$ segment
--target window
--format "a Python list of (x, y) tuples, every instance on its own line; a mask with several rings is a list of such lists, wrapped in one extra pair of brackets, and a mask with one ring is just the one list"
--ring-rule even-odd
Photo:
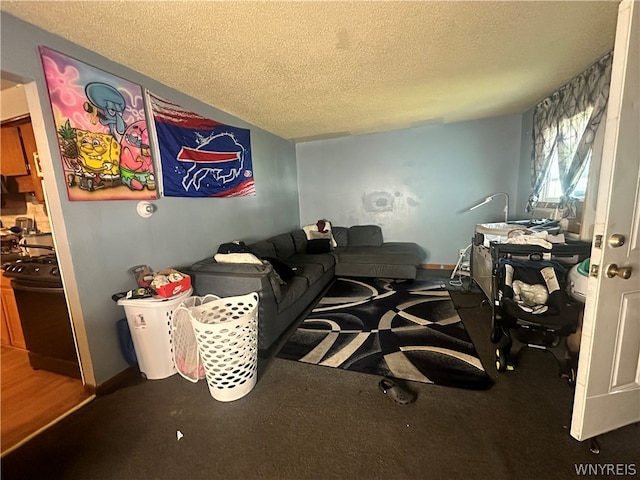
[[(562, 192), (559, 174), (559, 168), (557, 159), (557, 155), (554, 155), (550, 168), (549, 177), (545, 184), (541, 200), (545, 202), (559, 202)], [(588, 181), (591, 156), (591, 152), (589, 152), (584, 169), (573, 193), (571, 196), (579, 200), (584, 200)]]
[[(571, 117), (562, 119), (559, 123), (558, 128), (558, 138), (552, 152), (552, 156), (548, 174), (542, 190), (541, 200), (547, 202), (558, 202), (562, 194), (560, 175), (560, 169), (559, 154), (564, 155), (566, 159), (565, 164), (567, 169), (574, 153), (587, 126), (594, 106), (588, 106), (585, 110)], [(580, 200), (584, 200), (587, 186), (592, 149), (591, 146), (584, 163), (584, 168), (578, 181), (576, 187), (571, 196)], [(548, 131), (544, 138), (554, 138)]]
[(569, 189), (567, 193), (570, 198), (562, 202), (562, 218), (577, 218), (577, 208), (585, 196), (592, 153), (591, 151), (596, 132), (607, 104), (612, 55), (610, 52), (558, 90), (537, 104), (534, 110), (533, 124), (532, 187), (526, 210), (532, 214), (539, 201), (552, 204), (557, 203), (562, 196), (562, 185)]

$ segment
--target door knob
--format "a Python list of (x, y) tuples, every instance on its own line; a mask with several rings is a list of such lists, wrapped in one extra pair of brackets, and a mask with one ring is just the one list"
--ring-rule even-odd
[(625, 239), (624, 235), (618, 234), (612, 234), (609, 239), (608, 242), (611, 247), (615, 248), (623, 246), (625, 243)]
[(631, 277), (632, 269), (631, 267), (619, 267), (615, 264), (612, 264), (607, 267), (606, 273), (607, 277), (612, 278), (616, 276), (624, 279), (628, 279)]

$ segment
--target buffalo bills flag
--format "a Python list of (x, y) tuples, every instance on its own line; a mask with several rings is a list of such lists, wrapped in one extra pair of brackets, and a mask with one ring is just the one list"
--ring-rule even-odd
[(163, 195), (177, 197), (227, 197), (255, 195), (255, 189), (252, 165), (249, 130), (231, 126), (200, 116), (166, 100), (162, 99), (147, 91), (147, 99), (151, 108), (155, 128), (161, 168), (161, 185)]

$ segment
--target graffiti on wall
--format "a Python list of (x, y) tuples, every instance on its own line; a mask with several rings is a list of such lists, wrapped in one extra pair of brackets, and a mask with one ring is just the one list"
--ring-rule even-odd
[(45, 47), (39, 49), (58, 138), (68, 196), (71, 201), (88, 200), (157, 199), (154, 169), (145, 114), (143, 92), (140, 86)]

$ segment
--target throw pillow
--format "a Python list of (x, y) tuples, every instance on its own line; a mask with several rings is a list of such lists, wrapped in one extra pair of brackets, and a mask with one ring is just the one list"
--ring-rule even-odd
[(329, 253), (331, 249), (331, 240), (328, 238), (324, 239), (312, 239), (307, 241), (307, 247), (306, 252), (309, 254), (314, 254)]
[(321, 238), (329, 238), (331, 242), (331, 247), (334, 248), (338, 245), (334, 238), (332, 232), (332, 228), (330, 222), (323, 220), (319, 220), (316, 224), (312, 225), (307, 225), (302, 228), (308, 240), (316, 239)]
[(273, 257), (266, 257), (262, 259), (269, 262), (280, 277), (285, 283), (295, 276), (295, 272), (290, 266), (278, 259)]

